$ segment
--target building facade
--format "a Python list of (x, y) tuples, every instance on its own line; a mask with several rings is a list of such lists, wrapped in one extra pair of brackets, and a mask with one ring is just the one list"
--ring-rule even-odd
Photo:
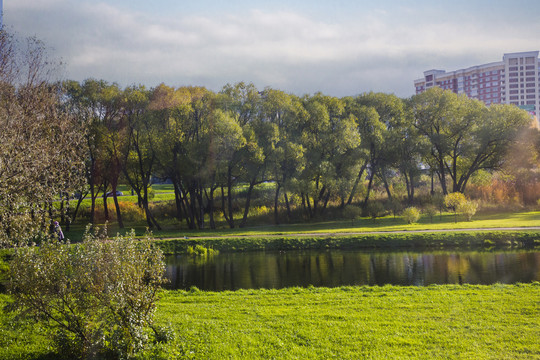
[(496, 104), (513, 104), (527, 111), (538, 120), (540, 112), (540, 68), (539, 51), (525, 52), (503, 54), (503, 61), (474, 66), (450, 72), (442, 70), (429, 70), (425, 72), (423, 78), (414, 81), (417, 95), (430, 88), (436, 86), (482, 101), (487, 105)]

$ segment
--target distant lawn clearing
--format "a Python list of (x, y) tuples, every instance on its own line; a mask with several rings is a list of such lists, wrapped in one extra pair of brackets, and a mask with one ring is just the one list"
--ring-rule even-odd
[(362, 218), (354, 221), (324, 221), (308, 223), (256, 226), (251, 227), (230, 229), (176, 230), (155, 231), (154, 236), (159, 237), (167, 237), (202, 236), (206, 237), (219, 236), (241, 235), (258, 236), (266, 235), (323, 234), (330, 233), (338, 235), (342, 233), (379, 232), (402, 231), (459, 229), (474, 229), (514, 227), (534, 227), (540, 226), (540, 211), (514, 213), (484, 214), (477, 215), (472, 221), (462, 221), (454, 222), (454, 215), (449, 213), (433, 217), (433, 222), (427, 217), (423, 216), (417, 224), (407, 224), (399, 217), (389, 216), (375, 220), (366, 218)]

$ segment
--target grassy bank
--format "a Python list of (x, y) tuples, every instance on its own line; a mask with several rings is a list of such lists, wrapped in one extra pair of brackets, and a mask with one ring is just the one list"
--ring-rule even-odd
[(221, 251), (293, 250), (298, 249), (379, 249), (406, 248), (429, 249), (462, 248), (478, 248), (507, 247), (530, 248), (540, 245), (540, 231), (468, 231), (463, 232), (390, 233), (384, 234), (325, 235), (315, 236), (311, 235), (305, 236), (271, 236), (229, 237), (225, 236), (212, 238), (187, 238), (163, 240), (157, 240), (158, 245), (168, 254), (182, 253), (186, 251), (189, 246), (194, 247), (199, 245)]
[[(168, 325), (176, 334), (175, 339), (166, 344), (157, 345), (146, 358), (243, 359), (269, 358), (294, 359), (338, 358), (343, 359), (371, 358), (466, 359), (529, 359), (540, 358), (540, 302), (540, 283), (525, 285), (462, 286), (399, 287), (395, 286), (375, 287), (313, 288), (292, 288), (280, 290), (245, 290), (233, 292), (166, 291), (158, 303), (157, 322), (161, 325)], [(55, 357), (48, 349), (49, 339), (44, 331), (28, 325), (20, 331), (15, 330), (9, 317), (3, 314), (0, 335), (0, 358), (46, 359)], [(7, 297), (3, 296), (0, 301), (5, 304)]]
[[(400, 217), (388, 216), (374, 220), (369, 218), (359, 218), (353, 221), (349, 220), (317, 221), (301, 223), (274, 225), (267, 224), (272, 221), (272, 216), (266, 216), (266, 225), (256, 225), (248, 223), (247, 227), (230, 229), (224, 223), (218, 224), (218, 229), (187, 230), (185, 224), (181, 225), (173, 219), (161, 222), (163, 230), (159, 231), (153, 230), (154, 235), (161, 238), (206, 237), (241, 236), (291, 235), (308, 233), (318, 235), (328, 233), (337, 234), (379, 231), (383, 232), (396, 231), (402, 231), (460, 229), (479, 229), (517, 227), (529, 227), (540, 226), (540, 211), (529, 211), (527, 212), (506, 212), (479, 214), (473, 218), (473, 221), (465, 221), (460, 217), (456, 223), (453, 214), (445, 213), (432, 217), (422, 216), (418, 222), (413, 224), (408, 224)], [(134, 227), (138, 235), (143, 235), (147, 227), (147, 223), (143, 222), (126, 222), (126, 229), (119, 229), (116, 223), (112, 222), (108, 226), (110, 234), (123, 233)], [(81, 238), (87, 223), (83, 222), (72, 225), (71, 231), (66, 232), (67, 237), (78, 242)]]

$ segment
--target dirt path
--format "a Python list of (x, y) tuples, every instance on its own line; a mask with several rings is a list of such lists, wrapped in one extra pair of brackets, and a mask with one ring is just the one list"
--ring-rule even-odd
[[(279, 234), (251, 235), (230, 235), (208, 236), (193, 236), (192, 239), (203, 239), (226, 238), (243, 238), (266, 237), (316, 237), (339, 236), (364, 235), (367, 234), (397, 234), (420, 233), (460, 232), (471, 231), (511, 231), (534, 230), (540, 230), (540, 226), (534, 226), (530, 227), (513, 227), (491, 228), (470, 228), (423, 230), (405, 230), (383, 231), (346, 232), (330, 232), (302, 233)], [(159, 239), (166, 240), (182, 239), (182, 237), (165, 237)], [(190, 237), (183, 237), (184, 239), (188, 239)]]

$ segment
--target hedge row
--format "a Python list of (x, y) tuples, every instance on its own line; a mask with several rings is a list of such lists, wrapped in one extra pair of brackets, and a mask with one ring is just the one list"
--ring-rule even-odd
[(409, 248), (423, 249), (448, 248), (508, 247), (529, 248), (540, 246), (540, 231), (477, 231), (475, 232), (449, 232), (415, 233), (366, 234), (321, 236), (308, 236), (228, 237), (221, 237), (201, 239), (196, 238), (164, 239), (156, 240), (158, 244), (166, 254), (176, 254), (186, 252), (188, 247), (199, 245), (224, 252), (260, 251), (265, 250), (292, 250), (315, 249), (376, 249)]

